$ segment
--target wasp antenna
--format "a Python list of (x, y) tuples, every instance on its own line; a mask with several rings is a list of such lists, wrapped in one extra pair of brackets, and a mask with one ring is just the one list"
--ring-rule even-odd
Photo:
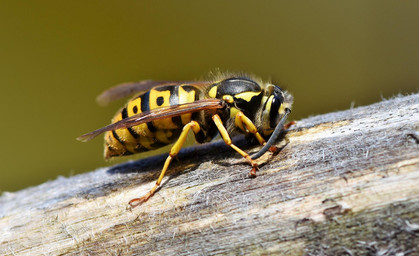
[(263, 155), (272, 145), (276, 140), (278, 137), (280, 133), (283, 128), (285, 122), (288, 115), (291, 111), (289, 108), (286, 108), (285, 111), (286, 112), (276, 127), (274, 131), (271, 136), (267, 142), (262, 148), (260, 151), (250, 157), (253, 159), (256, 159)]

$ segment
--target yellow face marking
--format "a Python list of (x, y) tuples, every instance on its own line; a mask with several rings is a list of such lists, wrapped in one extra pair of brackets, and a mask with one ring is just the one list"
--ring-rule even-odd
[(259, 94), (263, 92), (244, 92), (242, 93), (236, 94), (235, 97), (238, 98), (242, 99), (248, 102), (250, 102), (253, 97), (256, 96), (261, 95)]
[[(262, 129), (265, 130), (272, 129), (270, 128), (269, 119), (270, 113), (272, 101), (274, 96), (272, 95), (273, 96), (269, 96), (266, 100), (266, 103), (267, 101), (264, 111), (263, 109), (262, 118)], [(268, 134), (264, 132), (265, 137), (266, 136), (273, 132), (272, 131), (268, 133)], [(265, 101), (261, 101), (264, 102), (265, 102)]]
[(216, 97), (218, 86), (213, 86), (210, 90), (208, 94), (211, 98), (216, 98)]
[(269, 118), (269, 114), (271, 109), (272, 101), (274, 96), (269, 96), (269, 99), (268, 97), (267, 102), (264, 110), (263, 111), (264, 118), (265, 116), (268, 118)]

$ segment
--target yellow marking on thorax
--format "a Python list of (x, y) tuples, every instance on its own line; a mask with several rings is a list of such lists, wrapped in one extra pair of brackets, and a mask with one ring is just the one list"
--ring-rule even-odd
[(216, 97), (218, 86), (214, 86), (209, 90), (208, 95), (212, 98), (216, 98)]
[[(179, 100), (179, 104), (190, 103), (195, 101), (195, 91), (193, 90), (189, 91), (189, 92), (182, 88), (184, 87), (180, 86), (179, 89), (178, 94)], [(191, 118), (192, 114), (183, 114), (185, 115), (181, 115), (181, 120), (183, 125), (184, 124), (185, 125), (191, 121)]]
[[(169, 90), (165, 91), (157, 91), (159, 90), (152, 89), (151, 91), (150, 89), (149, 102), (150, 110), (151, 110), (166, 106), (170, 106), (170, 98), (171, 94)], [(153, 121), (153, 125), (158, 129), (175, 129), (180, 128), (174, 124), (171, 119), (172, 118), (165, 118), (165, 119)], [(162, 104), (160, 105), (157, 104), (159, 97), (162, 97)]]
[(230, 103), (230, 104), (234, 102), (234, 100), (232, 96), (230, 95), (223, 95), (222, 98), (225, 102)]
[(258, 95), (263, 92), (242, 92), (244, 93), (240, 93), (233, 96), (236, 98), (239, 98), (244, 100), (248, 102), (252, 101), (251, 100), (254, 96), (258, 96)]

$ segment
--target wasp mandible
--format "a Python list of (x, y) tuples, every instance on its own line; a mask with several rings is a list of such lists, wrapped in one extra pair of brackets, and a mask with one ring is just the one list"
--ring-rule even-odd
[[(88, 141), (100, 134), (105, 132), (105, 158), (129, 155), (152, 150), (174, 143), (154, 187), (145, 195), (131, 200), (129, 204), (133, 207), (140, 205), (151, 197), (159, 186), (173, 158), (178, 154), (186, 139), (191, 129), (198, 143), (205, 143), (210, 141), (219, 133), (226, 144), (236, 151), (246, 159), (252, 167), (249, 176), (255, 176), (259, 165), (253, 160), (259, 157), (268, 150), (275, 151), (273, 144), (284, 125), (286, 119), (291, 110), (293, 98), (288, 92), (269, 82), (264, 82), (258, 78), (242, 75), (220, 75), (212, 81), (190, 81), (186, 82), (174, 81), (158, 81), (148, 80), (135, 83), (128, 83), (115, 86), (102, 93), (97, 99), (101, 105), (133, 94), (137, 94), (114, 116), (111, 124), (76, 138), (82, 141)], [(239, 133), (254, 136), (259, 143), (264, 146), (257, 154), (251, 156), (232, 143), (231, 136)], [(268, 142), (263, 139), (270, 136)]]

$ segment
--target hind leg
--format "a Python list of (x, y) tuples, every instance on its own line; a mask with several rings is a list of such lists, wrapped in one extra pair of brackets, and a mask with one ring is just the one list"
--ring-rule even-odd
[(199, 132), (201, 129), (199, 125), (196, 121), (191, 121), (183, 127), (183, 129), (178, 139), (172, 147), (162, 169), (158, 179), (157, 180), (153, 188), (145, 195), (141, 197), (137, 198), (135, 198), (129, 201), (130, 206), (133, 208), (147, 201), (150, 197), (154, 195), (155, 191), (159, 188), (162, 180), (172, 160), (179, 152), (183, 145), (186, 140), (188, 132), (192, 129), (192, 130), (195, 134)]

